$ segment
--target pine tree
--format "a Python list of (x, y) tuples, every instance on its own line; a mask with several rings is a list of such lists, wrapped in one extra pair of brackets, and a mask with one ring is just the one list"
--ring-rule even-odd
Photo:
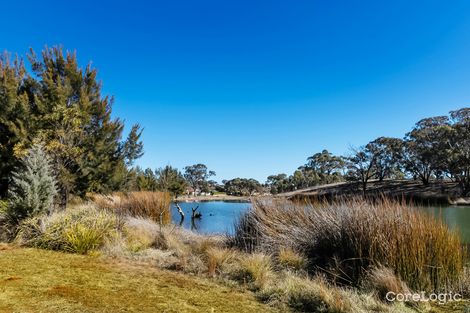
[(8, 215), (14, 224), (28, 217), (50, 211), (53, 206), (53, 201), (56, 194), (56, 182), (52, 172), (50, 160), (48, 156), (45, 152), (41, 144), (34, 144), (25, 157), (21, 161), (20, 167), (12, 173), (12, 182), (8, 194), (9, 198)]
[(0, 123), (0, 198), (6, 194), (12, 171), (18, 164), (20, 158), (26, 154), (28, 148), (36, 141), (43, 143), (45, 152), (50, 156), (52, 167), (57, 176), (57, 188), (59, 192), (61, 205), (66, 206), (69, 193), (82, 196), (89, 192), (106, 193), (124, 188), (128, 185), (130, 169), (134, 160), (142, 155), (143, 149), (140, 137), (142, 132), (139, 125), (133, 126), (126, 140), (122, 140), (124, 125), (123, 121), (112, 117), (113, 98), (101, 94), (101, 83), (97, 78), (97, 70), (89, 66), (80, 68), (75, 53), (64, 53), (60, 47), (47, 48), (38, 56), (32, 50), (28, 58), (31, 64), (31, 71), (27, 70), (20, 58), (10, 62), (8, 55), (0, 56)]
[(11, 172), (18, 165), (18, 160), (17, 156), (21, 155), (24, 151), (25, 144), (28, 136), (29, 112), (29, 104), (28, 97), (25, 86), (27, 82), (26, 70), (21, 60), (17, 58), (12, 61), (7, 53), (0, 55), (0, 153), (0, 196), (5, 196), (8, 188), (8, 184)]
[(132, 164), (133, 160), (141, 156), (142, 144), (139, 140), (141, 132), (139, 126), (134, 126), (127, 141), (121, 141), (124, 124), (120, 119), (113, 119), (111, 115), (113, 101), (113, 97), (101, 96), (101, 84), (97, 79), (97, 71), (89, 65), (83, 69), (79, 66), (75, 53), (63, 53), (61, 48), (55, 47), (45, 49), (42, 53), (42, 58), (38, 58), (32, 51), (29, 57), (34, 73), (39, 79), (35, 90), (34, 106), (37, 118), (37, 138), (44, 142), (46, 151), (51, 155), (54, 167), (57, 171), (59, 178), (59, 187), (63, 205), (67, 203), (68, 194), (72, 192), (78, 195), (83, 195), (87, 192), (100, 192), (105, 193), (121, 188), (125, 182), (127, 175), (127, 165)]

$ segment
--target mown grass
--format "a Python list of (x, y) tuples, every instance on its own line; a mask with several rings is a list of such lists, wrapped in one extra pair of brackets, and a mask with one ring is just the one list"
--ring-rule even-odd
[(274, 312), (274, 309), (257, 302), (251, 293), (237, 291), (230, 288), (221, 286), (203, 279), (148, 267), (133, 266), (128, 263), (119, 263), (90, 257), (36, 249), (13, 248), (3, 245), (0, 252), (0, 313), (15, 312), (30, 313), (45, 312), (49, 313), (94, 312), (112, 313), (123, 312), (262, 312)]

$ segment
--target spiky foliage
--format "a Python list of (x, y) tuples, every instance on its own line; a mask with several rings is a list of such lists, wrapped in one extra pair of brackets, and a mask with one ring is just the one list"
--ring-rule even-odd
[(56, 193), (56, 182), (53, 175), (49, 157), (45, 152), (41, 144), (35, 144), (29, 151), (27, 155), (22, 159), (20, 167), (12, 173), (12, 181), (9, 193), (9, 205), (7, 211), (9, 217), (15, 224), (28, 217), (49, 211), (53, 205), (53, 200)]

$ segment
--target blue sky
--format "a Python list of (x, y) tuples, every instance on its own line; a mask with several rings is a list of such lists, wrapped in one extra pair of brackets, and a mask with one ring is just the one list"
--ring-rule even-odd
[(126, 120), (129, 125), (138, 121), (144, 128), (145, 155), (137, 164), (154, 168), (170, 164), (178, 167), (201, 162), (217, 172), (217, 180), (239, 177), (253, 177), (262, 181), (270, 174), (294, 171), (309, 156), (325, 148), (337, 154), (347, 153), (349, 147), (361, 145), (381, 135), (402, 137), (419, 118), (445, 114), (451, 110), (470, 105), (470, 1), (265, 1), (178, 1), (95, 1), (72, 2), (63, 1), (10, 1), (2, 3), (2, 17), (0, 21), (0, 49), (24, 55), (30, 47), (39, 50), (46, 45), (62, 45), (65, 49), (76, 50), (80, 63), (85, 64), (91, 60), (98, 69), (105, 93), (115, 96), (114, 114)]

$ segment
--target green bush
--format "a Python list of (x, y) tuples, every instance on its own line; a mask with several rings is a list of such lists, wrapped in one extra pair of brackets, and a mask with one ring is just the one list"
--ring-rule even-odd
[(77, 208), (71, 209), (45, 216), (34, 217), (26, 220), (21, 224), (17, 240), (23, 244), (29, 246), (54, 250), (59, 250), (74, 253), (85, 254), (102, 246), (106, 241), (117, 235), (117, 231), (120, 227), (120, 223), (114, 214), (88, 206), (83, 206)]

